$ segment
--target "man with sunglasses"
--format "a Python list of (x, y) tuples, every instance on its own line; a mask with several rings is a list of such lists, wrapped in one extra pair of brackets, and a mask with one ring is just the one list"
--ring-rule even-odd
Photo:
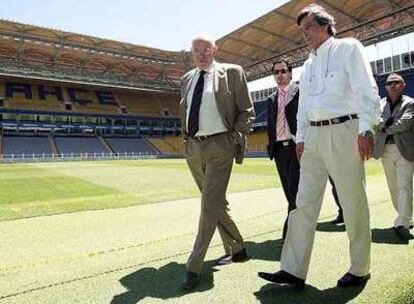
[[(286, 236), (288, 225), (288, 220), (290, 212), (296, 208), (296, 198), (298, 187), (300, 171), (300, 167), (296, 152), (295, 138), (297, 126), (297, 117), (299, 94), (299, 87), (296, 83), (292, 82), (292, 66), (284, 59), (273, 62), (272, 71), (278, 89), (267, 99), (267, 125), (268, 141), (267, 150), (270, 160), (274, 159), (284, 193), (288, 203), (288, 214), (285, 221), (282, 234), (283, 241)], [(336, 203), (339, 208), (339, 213), (336, 219), (332, 222), (335, 224), (343, 224), (342, 209), (340, 206), (338, 197), (333, 180), (329, 177), (332, 187), (332, 192)]]
[(413, 185), (414, 163), (414, 100), (408, 96), (402, 94), (406, 85), (403, 77), (395, 73), (391, 73), (388, 77), (386, 83), (386, 89), (389, 95), (381, 100), (381, 122), (375, 137), (374, 154), (374, 158), (381, 158), (385, 174), (393, 205), (398, 215), (394, 222), (394, 230), (398, 237), (404, 240), (412, 239), (409, 229), (413, 227)]
[(304, 288), (309, 267), (316, 228), (327, 180), (330, 175), (334, 181), (341, 201), (349, 242), (350, 260), (351, 264), (349, 269), (337, 282), (337, 287), (347, 287), (363, 285), (370, 277), (370, 254), (371, 234), (368, 203), (365, 188), (364, 160), (368, 160), (372, 155), (374, 126), (378, 124), (380, 99), (378, 93), (378, 89), (369, 64), (363, 54), (363, 45), (354, 38), (335, 39), (335, 19), (321, 6), (312, 4), (302, 9), (297, 18), (297, 23), (311, 52), (303, 67), (300, 82), (300, 92), (297, 121), (296, 152), (301, 164), (299, 185), (296, 203), (297, 208), (290, 213), (287, 233), (281, 256), (281, 270), (275, 273), (260, 272), (259, 276), (266, 280), (281, 284), (289, 284), (300, 290)]

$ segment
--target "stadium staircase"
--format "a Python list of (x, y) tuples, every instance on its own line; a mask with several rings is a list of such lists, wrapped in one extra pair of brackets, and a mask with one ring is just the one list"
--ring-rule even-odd
[(48, 139), (51, 151), (52, 151), (52, 154), (59, 155), (59, 151), (55, 142), (53, 135), (48, 135)]
[(113, 148), (103, 136), (97, 135), (99, 136), (97, 136), (99, 140), (100, 140), (102, 144), (108, 151), (108, 152), (116, 154), (114, 153), (116, 153), (114, 149)]

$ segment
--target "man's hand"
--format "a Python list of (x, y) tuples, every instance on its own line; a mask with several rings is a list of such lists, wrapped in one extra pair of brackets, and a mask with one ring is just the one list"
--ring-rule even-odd
[(300, 161), (302, 155), (304, 150), (304, 143), (302, 142), (298, 143), (296, 145), (296, 153), (298, 161)]
[(364, 136), (360, 134), (358, 137), (358, 147), (359, 153), (362, 159), (365, 160), (369, 160), (372, 156), (374, 143), (372, 134)]

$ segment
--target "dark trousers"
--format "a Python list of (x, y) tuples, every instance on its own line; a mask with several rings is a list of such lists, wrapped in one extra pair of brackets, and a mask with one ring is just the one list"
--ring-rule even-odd
[(296, 197), (298, 189), (299, 180), (300, 172), (300, 166), (296, 156), (296, 146), (293, 141), (289, 141), (287, 147), (278, 142), (274, 143), (274, 156), (276, 167), (278, 172), (285, 196), (288, 202), (288, 213), (284, 224), (283, 231), (283, 238), (285, 238), (287, 232), (288, 226), (288, 221), (289, 213), (296, 208)]
[(343, 216), (343, 213), (342, 208), (340, 204), (338, 195), (336, 189), (333, 179), (329, 175), (329, 181), (332, 187), (332, 194), (334, 198), (335, 202), (338, 207), (338, 216)]

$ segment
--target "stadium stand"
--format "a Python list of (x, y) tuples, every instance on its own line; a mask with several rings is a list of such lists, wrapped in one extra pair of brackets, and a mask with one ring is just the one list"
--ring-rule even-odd
[(165, 138), (157, 137), (156, 138), (152, 137), (153, 138), (148, 138), (148, 139), (154, 147), (156, 147), (158, 150), (159, 151), (164, 154), (177, 154), (181, 152), (180, 150), (177, 150), (177, 148), (169, 143)]
[(159, 101), (155, 98), (153, 93), (143, 91), (145, 92), (117, 92), (117, 97), (119, 101), (122, 106), (126, 107), (128, 114), (143, 115), (141, 116), (159, 117), (162, 112), (162, 106)]
[(107, 154), (111, 151), (107, 151), (100, 141), (97, 137), (82, 136), (82, 137), (78, 136), (74, 137), (68, 136), (57, 136), (54, 138), (58, 151), (62, 154), (72, 154), (70, 153), (77, 154)]
[(158, 154), (161, 152), (144, 138), (118, 137), (106, 137), (105, 139), (115, 153), (123, 154), (124, 153), (152, 154)]
[(267, 142), (268, 142), (267, 136), (267, 132), (265, 131), (259, 131), (255, 132), (251, 132), (248, 136), (247, 143), (247, 151), (251, 152), (266, 151)]
[(15, 155), (28, 154), (28, 155), (32, 154), (39, 155), (45, 154), (50, 155), (52, 152), (49, 145), (49, 141), (47, 136), (13, 136), (5, 135), (3, 138), (3, 158), (9, 158)]

